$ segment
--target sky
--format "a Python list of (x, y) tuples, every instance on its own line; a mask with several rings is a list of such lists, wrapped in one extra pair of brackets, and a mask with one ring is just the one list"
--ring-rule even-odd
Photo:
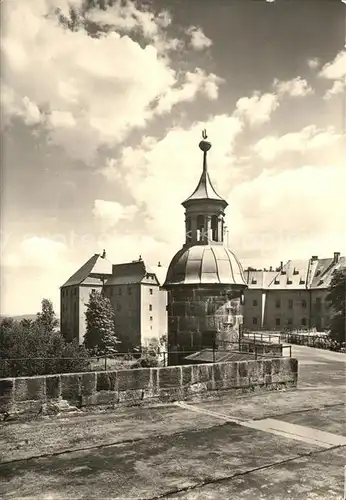
[(245, 266), (274, 266), (291, 258), (332, 257), (334, 250), (346, 254), (346, 124), (346, 52), (345, 34), (346, 4), (339, 0), (277, 0), (269, 2), (262, 0), (164, 0), (125, 3), (88, 0), (2, 0), (1, 79), (2, 174), (1, 213), (1, 315), (36, 313), (43, 297), (50, 298), (59, 313), (59, 288), (91, 255), (105, 251), (113, 264), (135, 260), (140, 256), (150, 265), (167, 265), (184, 242), (184, 212), (181, 203), (195, 190), (202, 168), (202, 154), (198, 147), (204, 127), (213, 146), (208, 154), (209, 174), (218, 193), (227, 200), (226, 222), (229, 229), (228, 245)]

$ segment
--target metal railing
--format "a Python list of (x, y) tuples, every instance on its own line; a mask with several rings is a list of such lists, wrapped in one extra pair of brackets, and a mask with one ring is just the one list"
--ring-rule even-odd
[(42, 357), (0, 358), (0, 378), (18, 376), (27, 376), (44, 374), (65, 373), (91, 371), (105, 371), (113, 369), (128, 369), (138, 365), (144, 367), (142, 363), (145, 359), (155, 358), (158, 366), (167, 366), (172, 358), (179, 359), (181, 363), (187, 356), (208, 350), (212, 351), (212, 358), (211, 362), (215, 363), (220, 361), (219, 352), (225, 353), (225, 356), (232, 354), (246, 354), (255, 359), (262, 358), (285, 356), (284, 351), (288, 349), (289, 353), (288, 356), (291, 357), (291, 346), (276, 345), (278, 348), (273, 352), (265, 352), (265, 346), (257, 342), (227, 342), (225, 341), (221, 343), (230, 347), (226, 350), (222, 345), (209, 347), (197, 347), (193, 349), (183, 349), (145, 353), (142, 357), (140, 352), (115, 353), (108, 355), (103, 355), (84, 358), (60, 357)]

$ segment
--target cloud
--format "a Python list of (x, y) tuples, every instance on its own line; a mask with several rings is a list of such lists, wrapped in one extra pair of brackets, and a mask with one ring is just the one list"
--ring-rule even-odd
[(320, 65), (320, 60), (317, 58), (312, 58), (308, 60), (308, 64), (309, 68), (314, 69), (318, 68)]
[(199, 27), (192, 26), (188, 28), (186, 32), (189, 37), (190, 35), (190, 46), (192, 47), (196, 50), (202, 50), (211, 46), (212, 44), (212, 40), (210, 39), (205, 35), (200, 27)]
[(190, 195), (196, 186), (202, 171), (202, 154), (198, 147), (201, 136), (201, 130), (206, 127), (213, 146), (209, 153), (210, 173), (216, 188), (220, 190), (220, 194), (226, 196), (227, 192), (222, 192), (222, 186), (228, 185), (234, 173), (231, 167), (234, 161), (234, 142), (243, 129), (243, 124), (238, 118), (227, 115), (218, 115), (205, 122), (194, 123), (190, 128), (177, 127), (171, 130), (161, 140), (146, 136), (137, 147), (124, 147), (118, 159), (109, 161), (101, 171), (109, 181), (122, 186), (143, 208), (139, 214), (142, 218), (142, 228), (143, 234), (150, 235), (160, 241), (174, 246), (182, 244), (184, 235), (182, 202)]
[(162, 97), (157, 100), (156, 112), (160, 114), (171, 110), (174, 105), (180, 102), (187, 102), (193, 100), (198, 92), (211, 100), (214, 100), (218, 98), (218, 92), (219, 84), (223, 82), (223, 80), (212, 73), (207, 75), (204, 71), (198, 68), (193, 72), (187, 72), (184, 78), (186, 80), (178, 87), (169, 89)]
[(17, 250), (15, 253), (11, 253), (5, 256), (3, 264), (6, 266), (15, 267), (21, 266), (45, 268), (53, 265), (56, 260), (60, 258), (67, 249), (64, 243), (43, 237), (37, 236), (29, 236), (31, 237), (24, 238), (19, 245)]
[(134, 205), (124, 206), (117, 202), (111, 201), (107, 201), (98, 199), (94, 201), (93, 215), (97, 221), (101, 222), (103, 230), (116, 226), (120, 220), (127, 220), (132, 219), (138, 210), (138, 208)]
[(309, 125), (298, 132), (290, 133), (280, 136), (271, 135), (261, 139), (253, 146), (253, 150), (264, 160), (271, 160), (286, 152), (306, 152), (323, 147), (328, 147), (336, 143), (341, 137), (341, 135), (336, 133), (334, 127), (330, 127), (325, 129), (320, 129), (313, 125)]
[[(170, 16), (164, 12), (157, 15), (147, 10), (142, 11), (129, 2), (123, 6), (118, 3), (104, 10), (94, 9), (87, 12), (87, 17), (99, 22), (103, 27), (108, 21), (111, 26), (96, 36), (89, 36), (81, 12), (82, 0), (73, 2), (80, 16), (73, 31), (57, 18), (53, 8), (59, 6), (58, 0), (33, 0), (29, 3), (25, 0), (9, 1), (4, 8), (4, 27), (2, 39), (4, 87), (2, 94), (3, 112), (8, 119), (19, 118), (27, 124), (40, 125), (47, 135), (49, 142), (63, 147), (70, 156), (91, 163), (100, 148), (113, 146), (123, 141), (134, 128), (144, 127), (158, 114), (167, 113), (180, 102), (193, 100), (199, 92), (211, 99), (217, 98), (219, 77), (194, 68), (178, 73), (171, 65), (167, 50), (177, 49), (180, 43), (174, 38), (170, 38), (166, 30), (170, 23)], [(140, 29), (146, 37), (146, 42), (141, 44), (122, 31)], [(62, 6), (64, 13), (71, 2), (65, 1)], [(121, 33), (114, 29), (118, 26), (122, 27)]]
[(346, 78), (345, 81), (339, 80), (334, 81), (334, 82), (331, 88), (327, 90), (327, 91), (324, 96), (324, 99), (327, 100), (331, 99), (334, 95), (340, 94), (345, 92), (346, 90)]
[(341, 50), (336, 56), (333, 61), (326, 63), (319, 72), (319, 76), (324, 79), (329, 80), (333, 80), (333, 84), (331, 88), (328, 89), (323, 98), (327, 100), (333, 96), (340, 93), (344, 92), (346, 88), (346, 50)]
[(279, 99), (277, 95), (270, 93), (261, 94), (255, 91), (251, 98), (243, 97), (238, 100), (236, 104), (236, 109), (234, 115), (242, 118), (248, 121), (250, 125), (254, 125), (254, 126), (263, 124), (269, 121), (272, 113), (279, 107)]
[(325, 64), (320, 71), (319, 76), (326, 79), (335, 80), (341, 79), (346, 76), (346, 51), (344, 50), (337, 54), (333, 61)]
[(277, 172), (263, 171), (258, 177), (237, 185), (229, 196), (228, 220), (230, 221), (231, 232), (230, 245), (245, 265), (276, 265), (278, 259), (282, 260), (309, 257), (317, 252), (322, 257), (331, 256), (334, 251), (346, 252), (346, 221), (344, 215), (343, 187), (346, 181), (346, 170), (341, 166), (326, 165), (322, 167), (307, 165), (301, 168)]
[(300, 77), (293, 78), (295, 79), (284, 81), (280, 81), (277, 79), (274, 80), (273, 85), (274, 89), (281, 95), (285, 95), (286, 94), (293, 97), (302, 97), (314, 93), (314, 92), (311, 86), (309, 86), (308, 82)]

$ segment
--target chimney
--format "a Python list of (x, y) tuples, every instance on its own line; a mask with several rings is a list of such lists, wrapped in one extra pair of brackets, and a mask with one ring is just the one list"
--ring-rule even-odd
[(281, 261), (280, 264), (280, 270), (284, 269), (283, 268), (283, 261)]
[(105, 259), (106, 257), (106, 252), (104, 248), (101, 256), (101, 258)]
[(161, 264), (160, 260), (158, 263), (158, 267), (162, 267)]
[(334, 254), (333, 263), (335, 264), (339, 262), (340, 254), (340, 252), (334, 252)]
[(272, 265), (271, 267), (270, 265), (269, 271), (273, 271)]
[(318, 260), (318, 256), (312, 256), (311, 259), (311, 261), (315, 261)]

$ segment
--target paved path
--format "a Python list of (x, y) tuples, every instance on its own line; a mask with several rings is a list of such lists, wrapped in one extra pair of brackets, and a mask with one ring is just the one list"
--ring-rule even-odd
[(197, 499), (271, 499), (275, 500), (316, 499), (342, 499), (344, 488), (344, 465), (346, 465), (345, 386), (346, 355), (300, 346), (293, 346), (293, 355), (299, 359), (299, 387), (297, 391), (273, 392), (235, 398), (225, 394), (218, 399), (195, 403), (179, 403), (148, 408), (135, 408), (55, 418), (45, 418), (25, 423), (2, 424), (4, 439), (0, 445), (1, 459), (0, 474), (6, 481), (0, 488), (0, 497), (6, 499), (34, 498), (39, 499)]

